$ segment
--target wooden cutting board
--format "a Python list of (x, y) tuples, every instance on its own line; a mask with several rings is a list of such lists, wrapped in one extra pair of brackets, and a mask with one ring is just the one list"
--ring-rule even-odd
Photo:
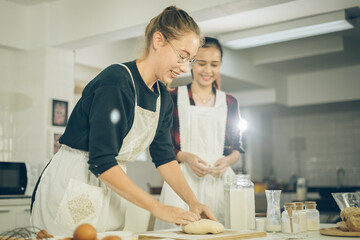
[(181, 231), (164, 231), (152, 232), (144, 234), (140, 234), (138, 237), (139, 240), (164, 239), (189, 240), (198, 239), (221, 240), (225, 240), (246, 239), (266, 237), (267, 236), (266, 232), (245, 231), (247, 230), (241, 231), (225, 230), (225, 232), (216, 234), (209, 234), (199, 235), (191, 234), (187, 234)]
[(340, 236), (344, 237), (349, 236), (349, 237), (360, 236), (360, 232), (347, 232), (343, 231), (336, 227), (332, 227), (330, 228), (326, 228), (320, 229), (320, 234), (324, 235), (333, 236)]

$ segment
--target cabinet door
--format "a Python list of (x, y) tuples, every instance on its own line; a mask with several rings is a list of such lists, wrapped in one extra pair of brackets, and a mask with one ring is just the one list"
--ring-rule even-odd
[(0, 207), (0, 233), (14, 229), (16, 225), (16, 207), (14, 206), (3, 206), (5, 207)]
[(17, 209), (16, 216), (16, 227), (29, 227), (30, 225), (30, 206), (26, 206), (28, 205), (24, 206), (17, 206), (16, 211)]

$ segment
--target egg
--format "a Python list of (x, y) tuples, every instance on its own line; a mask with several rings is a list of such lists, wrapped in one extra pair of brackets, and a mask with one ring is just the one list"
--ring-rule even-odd
[(97, 232), (95, 228), (91, 225), (86, 223), (78, 226), (75, 230), (73, 234), (73, 239), (76, 240), (96, 240), (97, 238)]
[(122, 240), (122, 238), (118, 236), (112, 235), (108, 236), (105, 237), (101, 239), (103, 240)]

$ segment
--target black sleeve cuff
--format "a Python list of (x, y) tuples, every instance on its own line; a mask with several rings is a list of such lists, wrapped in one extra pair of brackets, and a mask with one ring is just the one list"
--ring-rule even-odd
[(156, 168), (158, 168), (160, 166), (172, 161), (178, 161), (175, 159), (165, 159), (167, 160), (158, 161), (154, 162)]
[(97, 177), (98, 177), (103, 173), (113, 167), (117, 165), (119, 165), (114, 157), (115, 156), (108, 156), (104, 157), (95, 159), (89, 159), (88, 164), (89, 162), (89, 170)]

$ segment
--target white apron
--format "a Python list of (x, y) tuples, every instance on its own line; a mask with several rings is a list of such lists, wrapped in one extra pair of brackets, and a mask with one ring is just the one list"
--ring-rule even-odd
[[(192, 106), (190, 103), (187, 86), (178, 87), (178, 105), (180, 141), (181, 151), (195, 154), (203, 160), (212, 165), (219, 159), (223, 157), (227, 115), (227, 109), (226, 96), (224, 92), (217, 90), (216, 93), (215, 107)], [(180, 167), (187, 181), (198, 200), (202, 203), (210, 207), (219, 222), (224, 223), (225, 206), (224, 205), (224, 184), (227, 175), (234, 175), (233, 170), (229, 167), (222, 176), (221, 178), (215, 178), (209, 174), (203, 177), (199, 177), (194, 173), (189, 165), (181, 162)], [(173, 191), (169, 185), (165, 181), (160, 197), (160, 201), (168, 205), (180, 207), (189, 210), (187, 204)], [(156, 219), (154, 230), (172, 228), (179, 228), (179, 226)]]
[[(72, 236), (74, 230), (80, 223), (91, 223), (99, 232), (120, 230), (124, 229), (126, 206), (126, 200), (119, 196), (109, 188), (88, 170), (88, 152), (78, 150), (62, 145), (42, 174), (36, 193), (31, 216), (32, 225), (47, 230), (51, 235)], [(161, 95), (159, 86), (157, 82), (159, 96), (157, 100), (155, 112), (140, 108), (137, 104), (137, 97), (135, 84), (130, 71), (124, 64), (123, 66), (129, 71), (135, 90), (135, 110), (134, 121), (132, 127), (124, 139), (122, 146), (116, 159), (121, 167), (126, 173), (126, 162), (135, 160), (138, 155), (150, 145), (155, 136), (159, 118), (160, 109)]]

